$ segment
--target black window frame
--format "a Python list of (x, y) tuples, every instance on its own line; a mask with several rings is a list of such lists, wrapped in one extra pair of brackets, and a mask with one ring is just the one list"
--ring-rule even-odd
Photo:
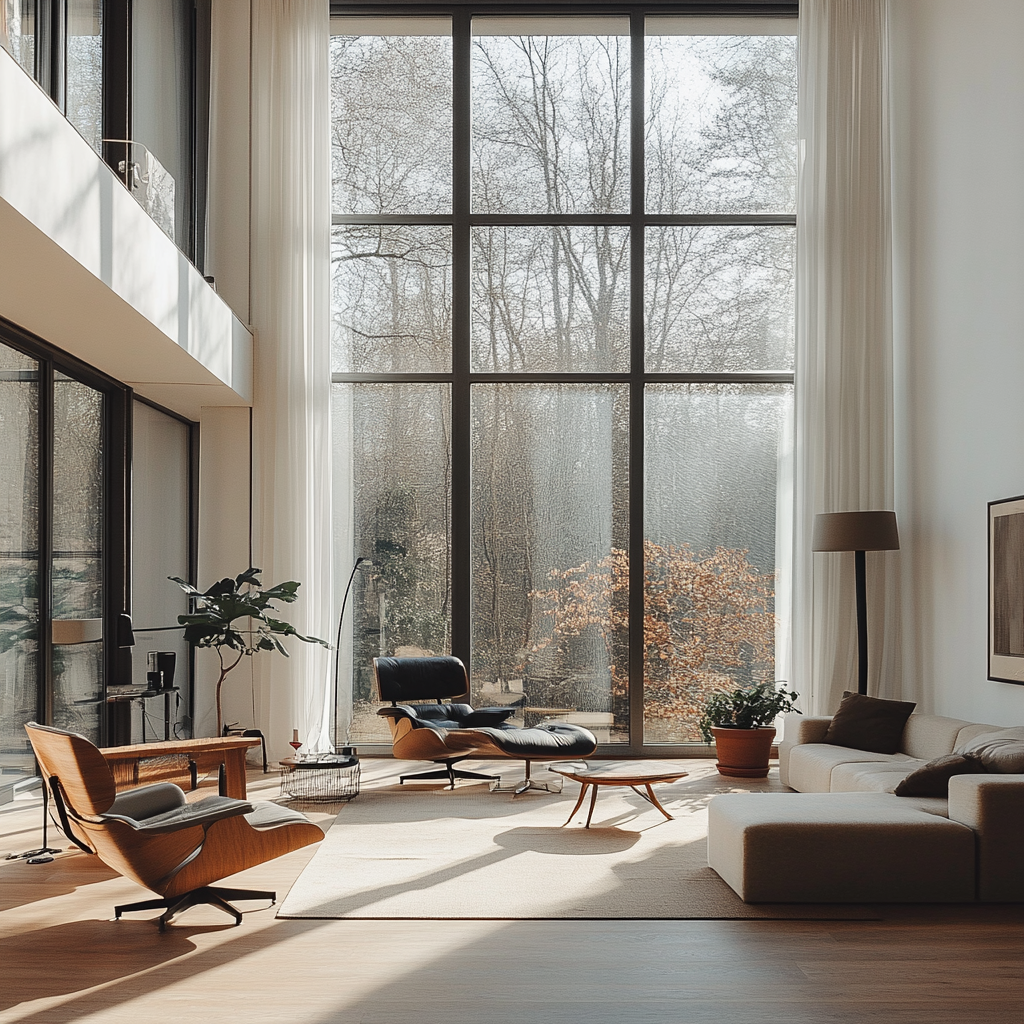
[[(52, 616), (52, 485), (54, 441), (53, 402), (54, 374), (61, 371), (103, 394), (104, 493), (102, 506), (104, 558), (103, 593), (103, 693), (112, 685), (131, 685), (131, 663), (116, 646), (118, 616), (132, 608), (131, 569), (134, 558), (131, 530), (133, 406), (138, 401), (178, 421), (188, 427), (189, 492), (187, 497), (188, 517), (188, 580), (194, 584), (198, 574), (199, 424), (135, 392), (130, 386), (116, 380), (0, 316), (0, 343), (39, 362), (38, 436), (39, 440), (38, 522), (39, 552), (39, 654), (37, 660), (37, 720), (44, 724), (53, 724)], [(187, 673), (189, 735), (193, 733), (195, 700), (195, 653), (190, 646)], [(113, 729), (112, 714), (100, 714), (100, 746), (110, 742)]]
[[(628, 505), (629, 509), (629, 743), (599, 744), (597, 755), (624, 757), (700, 757), (707, 749), (699, 742), (653, 743), (644, 741), (644, 467), (645, 390), (648, 384), (794, 384), (796, 373), (767, 371), (694, 373), (652, 372), (645, 369), (644, 326), (644, 232), (648, 226), (782, 225), (796, 228), (796, 214), (648, 214), (645, 210), (645, 73), (645, 18), (650, 15), (765, 17), (796, 19), (799, 4), (774, 2), (650, 3), (595, 2), (563, 5), (544, 0), (513, 4), (480, 0), (467, 4), (331, 3), (331, 17), (368, 16), (379, 18), (424, 15), (452, 17), (453, 72), (453, 203), (451, 215), (332, 215), (332, 225), (443, 225), (452, 227), (452, 371), (448, 373), (332, 373), (332, 383), (441, 383), (451, 387), (451, 558), (451, 651), (472, 669), (471, 600), (471, 388), (474, 383), (627, 384), (629, 389)], [(628, 15), (631, 41), (630, 213), (615, 215), (498, 215), (472, 212), (471, 185), (471, 112), (472, 16)], [(480, 373), (471, 371), (471, 230), (478, 226), (563, 226), (623, 225), (630, 229), (630, 370), (622, 373)], [(369, 753), (387, 753), (387, 746), (361, 743)]]
[[(39, 362), (38, 438), (39, 442), (38, 520), (39, 600), (39, 655), (37, 659), (37, 713), (42, 724), (53, 722), (52, 609), (52, 488), (54, 437), (54, 373), (62, 372), (103, 394), (103, 502), (102, 509), (104, 557), (103, 584), (103, 643), (101, 692), (123, 680), (123, 663), (116, 646), (118, 614), (130, 607), (127, 586), (128, 531), (130, 522), (130, 407), (132, 389), (39, 338), (8, 320), (0, 316), (0, 342)], [(107, 742), (109, 730), (108, 714), (98, 716), (101, 745)]]

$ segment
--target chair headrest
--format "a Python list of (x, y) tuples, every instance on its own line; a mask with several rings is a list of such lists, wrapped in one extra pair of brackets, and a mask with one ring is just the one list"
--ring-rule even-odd
[(46, 776), (57, 776), (72, 808), (81, 815), (102, 815), (111, 807), (116, 795), (116, 788), (110, 769), (98, 748), (84, 736), (33, 722), (24, 724), (36, 757)]
[(456, 657), (382, 657), (373, 660), (378, 700), (403, 703), (458, 697), (467, 693), (469, 688), (468, 677), (464, 664)]

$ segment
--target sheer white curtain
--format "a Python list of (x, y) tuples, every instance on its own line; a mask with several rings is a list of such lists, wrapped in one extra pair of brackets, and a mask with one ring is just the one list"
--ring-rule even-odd
[[(811, 532), (816, 512), (893, 509), (893, 455), (890, 184), (887, 61), (887, 0), (801, 0), (799, 111), (801, 158), (798, 210), (796, 410), (797, 423), (794, 576), (794, 684), (803, 695), (805, 712), (834, 712), (844, 689), (856, 689), (857, 672), (854, 555), (811, 553)], [(868, 589), (869, 693), (883, 696), (898, 693), (896, 553), (867, 554)]]
[[(329, 309), (330, 237), (328, 6), (323, 0), (252, 0), (252, 75), (251, 310), (255, 341), (253, 432), (253, 531), (255, 560), (268, 584), (299, 580), (299, 600), (283, 612), (300, 632), (330, 640), (332, 634)], [(257, 715), (275, 758), (291, 752), (286, 744), (295, 728), (308, 750), (325, 749), (329, 736), (331, 655), (324, 647), (290, 641), (290, 659), (268, 653), (255, 658)]]

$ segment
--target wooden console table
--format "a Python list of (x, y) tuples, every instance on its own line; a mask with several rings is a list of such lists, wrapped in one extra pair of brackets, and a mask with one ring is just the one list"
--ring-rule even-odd
[(125, 779), (125, 768), (131, 773), (126, 785), (139, 785), (139, 763), (146, 759), (178, 755), (185, 756), (200, 772), (205, 773), (223, 765), (225, 769), (226, 796), (246, 799), (246, 752), (248, 748), (261, 745), (260, 737), (241, 737), (231, 736), (167, 741), (101, 748), (101, 752), (117, 778)]

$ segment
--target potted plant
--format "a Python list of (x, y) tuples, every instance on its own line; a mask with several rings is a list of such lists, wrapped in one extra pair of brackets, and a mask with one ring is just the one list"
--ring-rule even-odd
[(762, 778), (767, 776), (771, 747), (776, 731), (771, 723), (781, 714), (795, 710), (794, 703), (798, 693), (778, 688), (775, 682), (766, 682), (730, 691), (717, 691), (708, 699), (698, 726), (706, 743), (714, 741), (718, 758), (717, 767), (720, 774), (733, 777)]
[[(264, 589), (259, 578), (261, 569), (251, 567), (233, 579), (225, 578), (212, 585), (207, 591), (201, 592), (180, 578), (168, 577), (195, 600), (195, 611), (177, 617), (184, 630), (184, 639), (195, 647), (216, 649), (220, 664), (220, 673), (216, 686), (217, 735), (222, 733), (222, 689), (226, 676), (246, 656), (250, 657), (262, 650), (276, 651), (289, 656), (278, 637), (291, 636), (308, 643), (316, 643), (328, 648), (330, 644), (321, 639), (302, 635), (289, 623), (273, 617), (269, 613), (277, 611), (272, 601), (295, 602), (299, 582), (291, 581)], [(225, 656), (226, 651), (236, 651), (236, 657)], [(246, 621), (239, 625), (234, 624), (240, 619)]]

